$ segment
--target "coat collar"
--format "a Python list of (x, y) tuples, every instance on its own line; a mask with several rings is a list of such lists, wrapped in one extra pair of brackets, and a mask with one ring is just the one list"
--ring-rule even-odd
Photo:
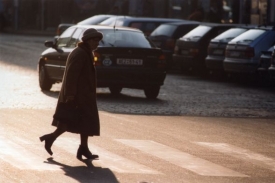
[(90, 49), (88, 44), (83, 42), (79, 42), (81, 43), (78, 43), (78, 47), (82, 48), (85, 52), (90, 53), (92, 53)]
[(94, 58), (93, 57), (93, 53), (90, 48), (88, 44), (83, 42), (79, 42), (78, 45), (78, 47), (82, 49), (88, 54), (92, 61), (93, 63)]

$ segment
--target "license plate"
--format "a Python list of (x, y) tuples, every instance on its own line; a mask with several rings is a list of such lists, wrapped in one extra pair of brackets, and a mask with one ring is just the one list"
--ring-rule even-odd
[(117, 60), (117, 64), (120, 65), (142, 65), (143, 64), (143, 60), (141, 59), (130, 59), (118, 58)]
[(232, 57), (236, 57), (240, 56), (240, 52), (236, 52), (234, 51), (230, 53), (231, 58)]
[(223, 53), (223, 50), (217, 49), (213, 51), (213, 54), (220, 55), (224, 54)]

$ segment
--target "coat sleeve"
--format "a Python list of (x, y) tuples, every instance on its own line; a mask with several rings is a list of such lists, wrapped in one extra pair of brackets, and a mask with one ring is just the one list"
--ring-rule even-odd
[(66, 64), (66, 71), (64, 77), (65, 77), (64, 80), (65, 82), (63, 88), (64, 86), (64, 92), (65, 98), (69, 96), (76, 96), (77, 92), (77, 86), (79, 77), (82, 71), (85, 64), (86, 59), (85, 53), (77, 52), (77, 53), (70, 56)]

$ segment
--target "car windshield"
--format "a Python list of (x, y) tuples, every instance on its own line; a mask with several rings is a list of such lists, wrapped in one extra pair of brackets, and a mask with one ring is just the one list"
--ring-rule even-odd
[(247, 41), (249, 40), (250, 42), (254, 40), (266, 32), (266, 30), (256, 29), (251, 29), (233, 39), (231, 42), (238, 42)]
[(172, 25), (168, 25), (162, 24), (153, 31), (150, 36), (164, 36), (171, 37), (176, 28), (176, 26)]
[(99, 25), (108, 25), (113, 26), (116, 21), (117, 21), (117, 17), (112, 17), (110, 18), (109, 18), (99, 23)]
[(201, 37), (208, 32), (211, 28), (211, 27), (201, 25), (197, 27), (192, 30), (183, 36), (183, 38), (188, 38)]
[(94, 25), (98, 24), (103, 21), (109, 18), (109, 16), (94, 16), (92, 17), (91, 17), (82, 21), (77, 23), (77, 24), (82, 25)]
[(100, 30), (100, 32), (102, 32), (104, 36), (102, 41), (100, 41), (100, 45), (98, 46), (105, 47), (130, 47), (147, 48), (151, 48), (153, 47), (151, 43), (146, 38), (142, 32), (131, 31), (125, 30), (119, 30), (115, 29), (117, 30)]
[(221, 40), (225, 39), (230, 40), (228, 39), (233, 39), (246, 31), (247, 31), (247, 29), (241, 28), (232, 28), (226, 31), (214, 38), (214, 40)]

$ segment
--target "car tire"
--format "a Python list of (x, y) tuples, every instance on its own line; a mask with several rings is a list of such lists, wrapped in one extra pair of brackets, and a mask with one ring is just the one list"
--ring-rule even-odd
[(145, 96), (149, 99), (156, 99), (158, 95), (160, 90), (160, 86), (155, 86), (153, 87), (146, 87), (144, 90)]
[(113, 87), (109, 87), (109, 89), (112, 95), (119, 95), (121, 93), (122, 89), (122, 87), (112, 86)]
[(45, 91), (49, 91), (51, 88), (53, 84), (53, 82), (49, 79), (44, 65), (42, 65), (41, 67), (40, 65), (39, 74), (39, 85), (41, 89), (41, 90)]

